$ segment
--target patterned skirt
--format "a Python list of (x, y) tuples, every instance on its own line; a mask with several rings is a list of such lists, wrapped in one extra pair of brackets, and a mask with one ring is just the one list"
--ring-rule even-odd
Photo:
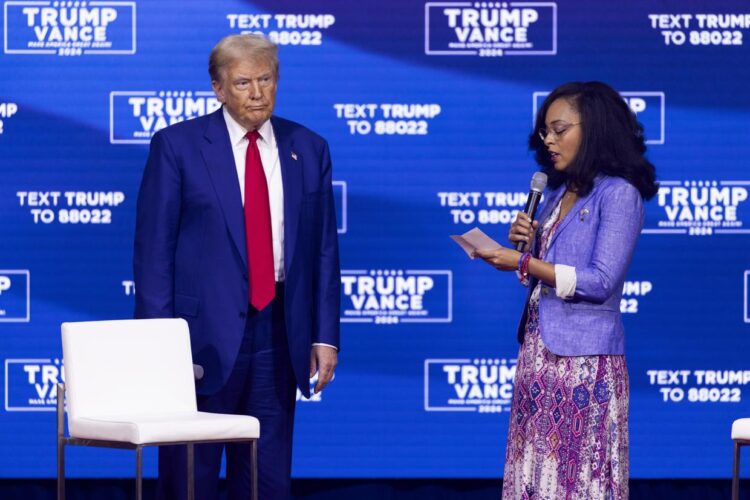
[(502, 496), (503, 500), (612, 499), (628, 499), (629, 458), (628, 427), (629, 383), (624, 356), (590, 356), (560, 357), (551, 352), (543, 345), (538, 324), (538, 301), (529, 303), (529, 312), (524, 341), (519, 353), (508, 435)]

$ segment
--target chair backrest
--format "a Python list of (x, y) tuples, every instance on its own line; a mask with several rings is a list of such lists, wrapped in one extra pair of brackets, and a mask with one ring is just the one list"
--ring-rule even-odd
[(143, 319), (63, 323), (61, 327), (69, 423), (72, 429), (76, 418), (119, 415), (158, 414), (195, 411), (197, 409), (188, 324), (183, 319)]

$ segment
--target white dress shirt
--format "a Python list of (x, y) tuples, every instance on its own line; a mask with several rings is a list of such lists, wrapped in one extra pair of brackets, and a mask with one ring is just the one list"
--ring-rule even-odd
[[(276, 282), (283, 282), (285, 278), (284, 271), (284, 198), (281, 168), (277, 144), (271, 123), (269, 119), (258, 128), (259, 137), (257, 143), (268, 187), (273, 245), (274, 267)], [(225, 107), (223, 107), (223, 114), (228, 131), (236, 168), (243, 206), (245, 198), (244, 187), (247, 149), (250, 141), (245, 137), (248, 131), (232, 118)], [(323, 343), (313, 343), (312, 346), (327, 346), (339, 350), (335, 346)]]
[[(260, 137), (257, 142), (268, 188), (272, 233), (275, 281), (284, 282), (284, 198), (281, 169), (278, 150), (273, 129), (270, 120), (266, 120), (258, 130)], [(246, 153), (250, 142), (245, 136), (248, 131), (232, 118), (224, 106), (223, 113), (232, 147), (243, 206), (245, 198), (245, 173)]]

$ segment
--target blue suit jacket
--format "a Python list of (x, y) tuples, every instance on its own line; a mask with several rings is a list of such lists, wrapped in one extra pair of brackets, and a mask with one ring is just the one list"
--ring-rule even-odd
[[(165, 128), (154, 135), (140, 189), (137, 206), (134, 263), (136, 290), (135, 316), (139, 318), (182, 317), (189, 322), (194, 363), (204, 366), (205, 376), (197, 385), (198, 393), (211, 394), (224, 385), (233, 367), (244, 332), (249, 290), (243, 209), (238, 178), (229, 137), (221, 108), (214, 113)], [(309, 370), (311, 345), (314, 341), (339, 346), (340, 273), (330, 157), (326, 140), (295, 122), (273, 117), (271, 121), (278, 146), (284, 194), (285, 319), (290, 354), (298, 386), (305, 395), (309, 395)]]
[[(642, 198), (637, 189), (622, 178), (599, 175), (592, 190), (587, 196), (578, 199), (568, 214), (559, 225), (551, 240), (544, 260), (556, 264), (563, 264), (575, 267), (577, 284), (573, 298), (564, 300), (556, 296), (554, 289), (543, 284), (539, 307), (539, 322), (541, 337), (546, 347), (555, 354), (567, 356), (608, 354), (615, 355), (624, 354), (624, 333), (620, 311), (620, 303), (624, 281), (644, 219)], [(543, 221), (549, 216), (565, 191), (563, 186), (549, 193), (538, 220)], [(518, 330), (519, 341), (523, 341), (528, 305), (528, 298)], [(530, 281), (529, 297), (538, 280)]]

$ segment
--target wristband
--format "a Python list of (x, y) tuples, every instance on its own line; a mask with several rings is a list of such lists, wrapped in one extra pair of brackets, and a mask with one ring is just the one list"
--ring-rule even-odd
[(528, 252), (524, 252), (519, 259), (519, 264), (518, 268), (520, 280), (523, 282), (527, 280), (528, 276), (528, 269), (531, 258), (531, 254)]

